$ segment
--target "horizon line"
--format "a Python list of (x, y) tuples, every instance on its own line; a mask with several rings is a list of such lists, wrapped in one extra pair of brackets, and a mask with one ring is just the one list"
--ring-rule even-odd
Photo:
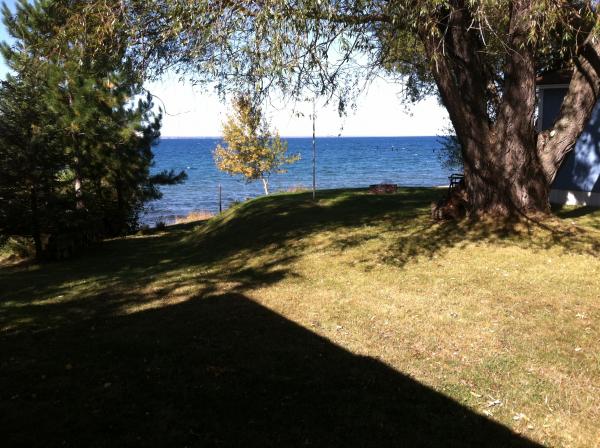
[[(408, 138), (431, 137), (444, 137), (444, 135), (322, 135), (320, 136), (318, 135), (314, 138)], [(164, 136), (160, 136), (159, 139), (221, 139), (223, 136), (179, 136), (168, 135)], [(300, 136), (294, 135), (296, 136), (279, 136), (283, 139), (304, 138), (312, 138), (312, 135)]]

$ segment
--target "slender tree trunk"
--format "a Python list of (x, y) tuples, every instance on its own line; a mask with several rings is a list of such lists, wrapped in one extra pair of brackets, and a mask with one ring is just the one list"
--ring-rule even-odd
[(118, 234), (122, 234), (125, 228), (125, 207), (123, 195), (123, 190), (121, 178), (119, 175), (116, 182), (117, 206), (117, 215), (118, 223), (116, 223), (116, 227)]
[(79, 209), (83, 209), (84, 205), (82, 197), (83, 197), (82, 186), (81, 178), (80, 177), (76, 175), (76, 177), (74, 181), (74, 186), (76, 201), (76, 208)]
[[(79, 157), (75, 154), (74, 160), (74, 170), (75, 174), (74, 187), (76, 202), (76, 209), (83, 209), (85, 206), (83, 199), (82, 182), (80, 172), (80, 162)], [(75, 133), (71, 132), (71, 138), (74, 150), (77, 155), (78, 147), (78, 141), (77, 137)], [(68, 101), (69, 107), (73, 108), (73, 99), (70, 93), (68, 93)]]
[(265, 194), (265, 195), (269, 195), (268, 181), (269, 180), (263, 177), (264, 178), (261, 178), (262, 181)]
[(83, 194), (82, 183), (80, 172), (80, 163), (78, 157), (75, 157), (74, 164), (74, 170), (75, 176), (74, 183), (74, 187), (76, 203), (76, 209), (83, 209), (85, 206), (83, 198)]
[(42, 258), (43, 250), (41, 239), (40, 225), (39, 220), (38, 197), (37, 191), (35, 187), (32, 187), (30, 194), (30, 204), (32, 215), (32, 236), (34, 241), (35, 251), (35, 258), (39, 260)]

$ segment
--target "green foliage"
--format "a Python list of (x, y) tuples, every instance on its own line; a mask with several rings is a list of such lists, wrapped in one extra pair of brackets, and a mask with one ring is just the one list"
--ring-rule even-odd
[(58, 174), (62, 171), (66, 162), (66, 158), (58, 143), (57, 135), (52, 114), (40, 100), (44, 93), (44, 84), (43, 73), (36, 74), (25, 72), (16, 76), (11, 76), (0, 84), (0, 232), (7, 234), (25, 234), (32, 235), (36, 243), (36, 249), (41, 252), (41, 234), (58, 219), (64, 199), (63, 189), (65, 182)]
[(439, 148), (436, 149), (436, 153), (439, 161), (444, 168), (450, 171), (462, 171), (463, 167), (462, 148), (459, 140), (451, 126), (449, 126), (444, 130), (444, 134), (438, 137)]
[(265, 194), (269, 194), (268, 181), (271, 174), (276, 173), (285, 173), (284, 165), (291, 164), (300, 159), (299, 155), (287, 156), (287, 143), (281, 139), (277, 131), (273, 134), (269, 129), (268, 122), (263, 118), (261, 110), (253, 104), (248, 96), (238, 96), (233, 103), (234, 111), (223, 125), (223, 139), (226, 146), (218, 145), (214, 153), (215, 162), (218, 168), (233, 175), (241, 175), (248, 181), (260, 179), (263, 183)]
[(14, 41), (12, 45), (3, 44), (1, 50), (12, 73), (0, 87), (0, 196), (3, 200), (0, 209), (0, 232), (33, 236), (39, 257), (45, 247), (44, 235), (51, 235), (50, 243), (64, 240), (64, 234), (79, 240), (93, 240), (102, 235), (116, 235), (135, 228), (144, 202), (161, 197), (158, 185), (182, 182), (186, 173), (163, 172), (151, 176), (150, 171), (153, 161), (152, 146), (160, 135), (161, 115), (155, 113), (151, 96), (144, 93), (140, 78), (134, 75), (121, 52), (99, 53), (95, 45), (87, 45), (93, 38), (83, 30), (65, 40), (60, 30), (65, 20), (65, 2), (47, 0), (31, 3), (20, 1), (13, 15), (7, 7), (3, 11), (5, 24)]
[[(442, 58), (452, 58), (454, 49), (445, 47), (443, 41), (449, 14), (462, 9), (470, 16), (470, 32), (481, 44), (480, 55), (493, 82), (502, 83), (505, 58), (512, 50), (510, 27), (513, 3), (505, 0), (470, 0), (463, 2), (448, 0), (350, 1), (290, 0), (270, 0), (267, 7), (260, 1), (227, 2), (215, 1), (185, 2), (178, 0), (158, 0), (150, 2), (143, 0), (97, 0), (73, 5), (65, 34), (86, 20), (95, 22), (98, 45), (116, 45), (120, 50), (127, 41), (127, 53), (140, 71), (156, 76), (171, 68), (187, 74), (199, 82), (216, 82), (219, 89), (237, 92), (249, 88), (262, 93), (275, 87), (290, 95), (301, 96), (308, 91), (337, 98), (343, 108), (348, 104), (348, 98), (362, 89), (366, 82), (383, 70), (401, 77), (406, 83), (406, 92), (411, 99), (418, 99), (437, 90), (432, 73)], [(534, 49), (540, 70), (567, 64), (577, 52), (578, 46), (594, 27), (597, 7), (593, 0), (545, 0), (533, 2), (522, 20), (527, 22), (526, 43)], [(427, 53), (424, 42), (431, 38), (438, 41), (435, 54)]]

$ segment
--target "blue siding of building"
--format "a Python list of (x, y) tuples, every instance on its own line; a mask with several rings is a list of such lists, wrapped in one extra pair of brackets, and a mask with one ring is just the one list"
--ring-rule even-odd
[[(580, 137), (574, 150), (567, 156), (558, 172), (552, 188), (561, 190), (595, 192), (600, 192), (600, 103), (598, 103), (593, 112), (588, 125)], [(566, 89), (557, 88), (543, 89), (542, 129), (546, 129), (552, 125), (559, 111)]]

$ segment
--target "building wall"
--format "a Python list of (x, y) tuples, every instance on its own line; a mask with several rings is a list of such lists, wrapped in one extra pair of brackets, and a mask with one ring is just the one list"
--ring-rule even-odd
[[(551, 201), (555, 203), (565, 203), (600, 206), (600, 101), (592, 113), (589, 123), (580, 137), (574, 150), (567, 156), (559, 170), (552, 187)], [(555, 122), (567, 88), (542, 88), (541, 93), (541, 129), (547, 129)]]

